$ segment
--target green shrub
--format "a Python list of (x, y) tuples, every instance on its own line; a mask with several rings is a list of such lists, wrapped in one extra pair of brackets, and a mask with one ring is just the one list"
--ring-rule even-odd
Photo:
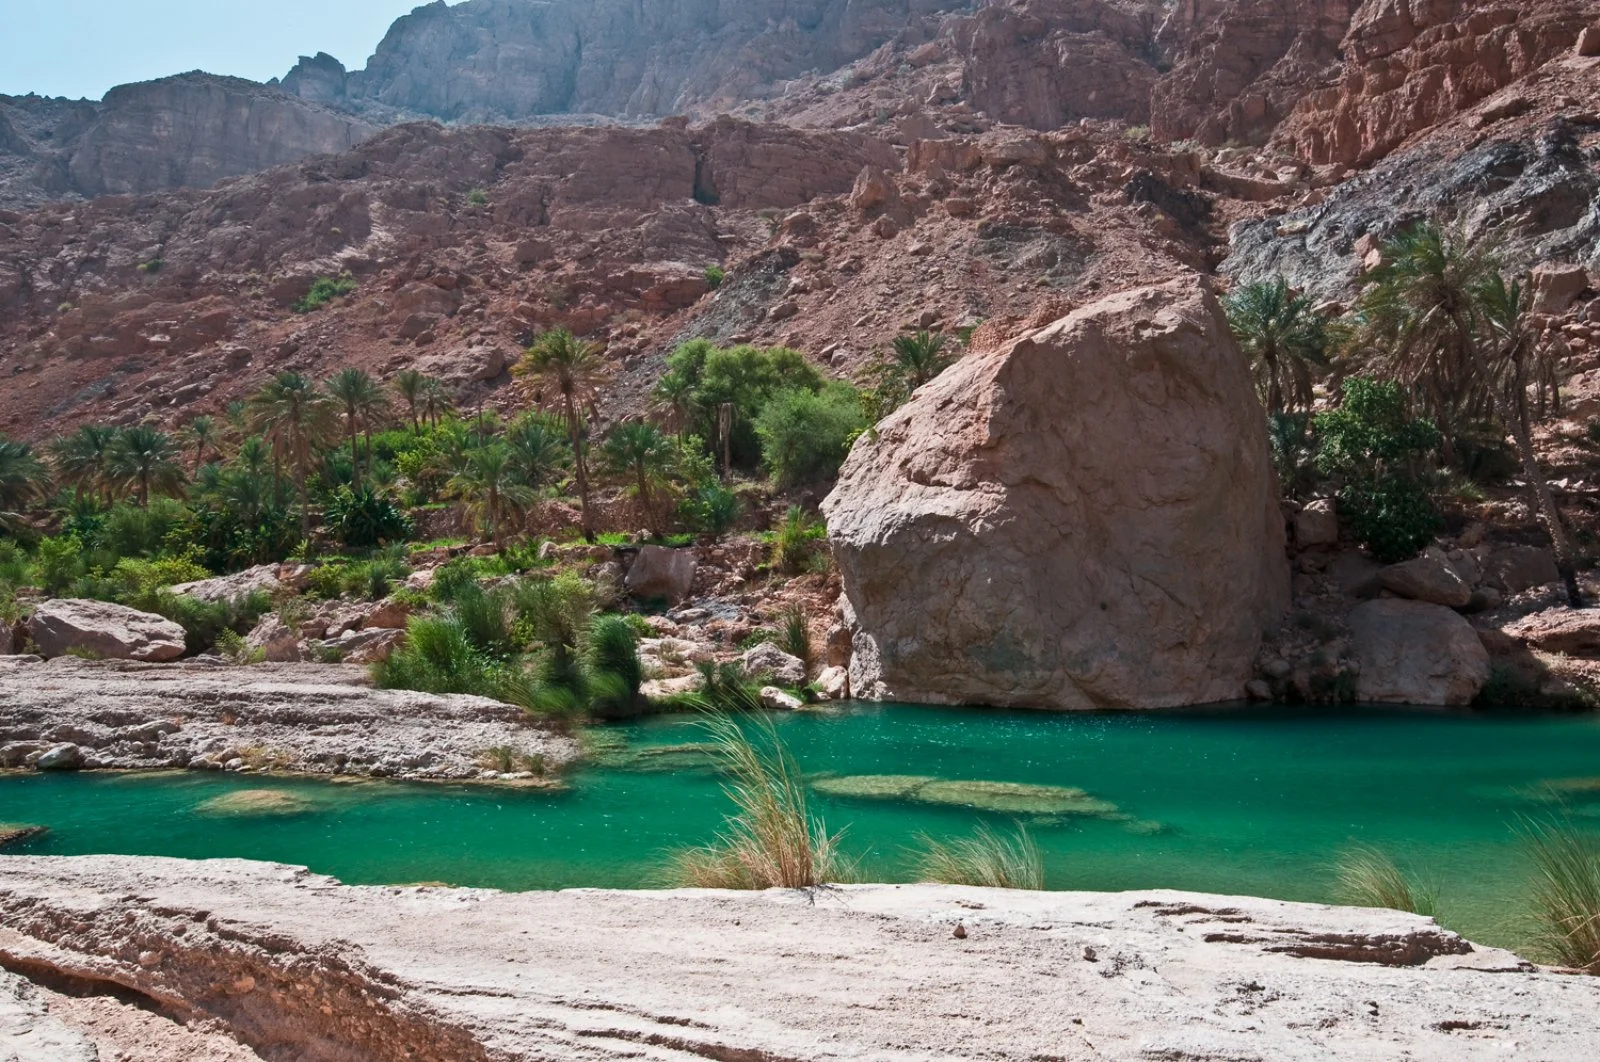
[(1421, 462), (1440, 443), (1440, 434), (1431, 421), (1410, 417), (1406, 392), (1398, 383), (1355, 377), (1344, 381), (1342, 407), (1316, 416), (1317, 466), (1322, 473), (1339, 481), (1339, 512), (1356, 539), (1368, 547), (1381, 562), (1390, 563), (1406, 559), (1425, 545), (1438, 530), (1440, 519), (1423, 483)]
[(1420, 885), (1399, 868), (1387, 854), (1370, 845), (1356, 845), (1341, 854), (1335, 866), (1338, 881), (1337, 894), (1340, 903), (1352, 906), (1390, 909), (1431, 916), (1436, 913), (1436, 891), (1430, 886)]
[(482, 189), (473, 189), (467, 193), (466, 200), (469, 205), (477, 207), (487, 206), (490, 200), (487, 192)]
[(1015, 836), (1002, 836), (983, 823), (972, 837), (949, 841), (938, 841), (924, 835), (921, 839), (924, 850), (919, 865), (919, 872), (923, 880), (944, 884), (1008, 889), (1041, 890), (1045, 887), (1042, 854), (1025, 828), (1018, 826)]
[(413, 532), (412, 521), (388, 496), (375, 490), (369, 485), (364, 485), (357, 491), (345, 485), (336, 490), (324, 513), (324, 526), (346, 549), (363, 550), (408, 540)]
[(241, 634), (248, 632), (271, 607), (270, 599), (261, 592), (235, 601), (208, 602), (182, 595), (174, 595), (162, 592), (157, 595), (152, 611), (182, 626), (185, 631), (186, 651), (190, 656), (206, 652), (217, 646), (225, 631)]
[(42, 539), (37, 550), (37, 572), (39, 584), (49, 596), (59, 596), (71, 585), (84, 574), (85, 568), (80, 541), (75, 537), (62, 537)]
[(335, 299), (349, 294), (356, 290), (357, 282), (351, 274), (345, 273), (337, 277), (320, 277), (316, 279), (308, 293), (294, 304), (293, 308), (296, 313), (306, 314), (320, 309)]
[(403, 560), (392, 556), (377, 556), (342, 568), (338, 584), (341, 591), (367, 601), (375, 601), (386, 598), (411, 571)]
[(831, 381), (819, 391), (792, 389), (777, 393), (765, 404), (755, 422), (764, 464), (780, 488), (835, 478), (855, 439), (869, 426), (858, 391), (846, 384)]
[(704, 272), (704, 276), (707, 283), (712, 290), (718, 290), (726, 278), (726, 272), (721, 266), (713, 264), (707, 266)]
[(1567, 967), (1600, 975), (1600, 839), (1569, 821), (1525, 822), (1521, 831), (1534, 874), (1531, 899), (1538, 943), (1547, 957)]
[(1339, 513), (1351, 535), (1368, 549), (1379, 562), (1387, 564), (1406, 560), (1415, 555), (1431, 541), (1442, 525), (1442, 519), (1423, 484), (1402, 475), (1392, 474), (1346, 484), (1338, 493)]
[(772, 536), (769, 564), (774, 570), (791, 575), (802, 573), (808, 566), (826, 538), (826, 528), (815, 516), (799, 506), (792, 506), (787, 511), (784, 519)]
[(601, 718), (621, 718), (637, 714), (640, 705), (639, 691), (645, 678), (638, 651), (638, 637), (629, 621), (622, 616), (610, 615), (596, 618), (590, 626), (585, 664), (591, 712)]
[(804, 609), (797, 604), (791, 604), (785, 608), (781, 616), (781, 625), (777, 645), (785, 652), (801, 661), (807, 673), (811, 673), (814, 662), (814, 649), (810, 633), (808, 618)]
[(712, 482), (703, 485), (691, 493), (683, 502), (680, 508), (680, 517), (694, 532), (719, 538), (736, 526), (742, 514), (742, 506), (737, 496), (719, 483)]
[(504, 676), (472, 645), (465, 627), (456, 616), (448, 615), (437, 617), (414, 617), (408, 623), (408, 640), (385, 660), (372, 666), (373, 682), (382, 689), (406, 689), (439, 694), (469, 694), (499, 699), (504, 691)]
[(453, 598), (453, 611), (474, 650), (491, 658), (506, 659), (514, 655), (519, 647), (513, 632), (509, 613), (511, 596), (502, 589), (486, 591), (475, 582), (461, 589)]

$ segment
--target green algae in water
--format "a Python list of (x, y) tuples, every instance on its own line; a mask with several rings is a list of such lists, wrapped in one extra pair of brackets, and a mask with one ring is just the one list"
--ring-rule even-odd
[(697, 743), (632, 747), (621, 746), (608, 748), (591, 759), (591, 765), (620, 770), (637, 771), (676, 772), (690, 770), (716, 770), (715, 752), (709, 745)]
[(943, 779), (931, 776), (867, 775), (813, 778), (810, 783), (815, 790), (828, 796), (911, 801), (930, 804), (964, 807), (1001, 814), (1020, 815), (1110, 817), (1118, 813), (1116, 805), (1094, 797), (1079, 788), (1000, 781)]

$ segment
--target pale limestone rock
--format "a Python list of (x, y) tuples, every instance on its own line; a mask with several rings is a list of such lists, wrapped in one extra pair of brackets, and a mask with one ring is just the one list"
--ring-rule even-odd
[(1402, 703), (1436, 706), (1463, 706), (1471, 703), (1489, 679), (1489, 656), (1476, 632), (1463, 617), (1443, 606), (1417, 601), (1385, 599), (1361, 603), (1350, 613), (1351, 651), (1360, 664), (1356, 693), (1359, 701), (1378, 703)]
[(275, 612), (262, 617), (254, 629), (246, 636), (245, 643), (250, 650), (263, 653), (265, 661), (272, 663), (294, 663), (308, 659), (308, 653), (298, 632), (284, 623)]
[(1263, 628), (1277, 620), (1290, 600), (1284, 529), (1257, 399), (1216, 299), (1199, 280), (1186, 279), (1110, 297), (995, 351), (968, 355), (857, 443), (824, 510), (856, 628), (850, 688), (857, 697), (1061, 708), (1154, 707), (1231, 700), (1249, 679)]
[(1504, 633), (1532, 648), (1547, 652), (1587, 658), (1600, 657), (1600, 610), (1578, 610), (1567, 607), (1560, 607), (1529, 615), (1515, 621), (1503, 628)]
[(367, 1043), (422, 1048), (431, 1059), (579, 1059), (706, 1058), (842, 1060), (1227, 1059), (1291, 1062), (1407, 1058), (1422, 1062), (1589, 1059), (1600, 1036), (1600, 980), (1539, 971), (1504, 951), (1474, 945), (1423, 917), (1397, 912), (1165, 891), (1120, 893), (1032, 892), (921, 885), (854, 885), (760, 892), (538, 892), (346, 886), (303, 869), (235, 860), (196, 861), (99, 856), (6, 859), (0, 907), (8, 964), (122, 985), (182, 1007), (191, 1024), (271, 1043), (270, 1057), (320, 1059), (359, 1029)]
[(54, 658), (67, 654), (69, 650), (81, 650), (106, 659), (163, 662), (176, 659), (185, 653), (185, 632), (181, 626), (160, 616), (101, 601), (58, 599), (43, 602), (28, 621), (29, 635), (43, 657)]
[(794, 688), (804, 683), (806, 679), (805, 667), (801, 660), (783, 651), (771, 642), (763, 642), (744, 653), (740, 660), (741, 667), (745, 674), (751, 677), (769, 676), (775, 681)]
[(1339, 525), (1334, 502), (1330, 499), (1318, 499), (1308, 503), (1294, 518), (1294, 539), (1300, 547), (1334, 546), (1339, 542)]
[(850, 699), (849, 674), (847, 668), (840, 666), (832, 666), (822, 671), (816, 681), (817, 689), (825, 699), (833, 701)]
[(229, 575), (189, 583), (174, 585), (169, 589), (173, 594), (185, 596), (208, 602), (229, 602), (242, 600), (257, 592), (270, 596), (278, 592), (282, 585), (278, 577), (279, 565), (262, 565)]
[(798, 698), (777, 687), (763, 687), (758, 694), (762, 706), (768, 710), (777, 711), (795, 711), (804, 707), (804, 703)]

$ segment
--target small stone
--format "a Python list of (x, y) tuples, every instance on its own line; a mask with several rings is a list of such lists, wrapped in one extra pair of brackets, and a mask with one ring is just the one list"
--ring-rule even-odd
[(954, 929), (953, 936), (955, 939), (962, 940), (967, 939), (968, 933), (964, 925), (958, 923)]
[(37, 770), (44, 772), (60, 772), (81, 770), (84, 765), (84, 753), (77, 745), (68, 743), (55, 746), (39, 756), (34, 765)]

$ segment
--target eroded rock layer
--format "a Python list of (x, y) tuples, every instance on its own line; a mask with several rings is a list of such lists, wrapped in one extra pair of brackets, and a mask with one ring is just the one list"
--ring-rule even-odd
[[(931, 886), (865, 886), (773, 893), (503, 893), (427, 888), (351, 888), (294, 868), (247, 862), (90, 858), (4, 860), (0, 883), (0, 966), (41, 979), (70, 977), (81, 990), (117, 991), (175, 1018), (228, 1033), (264, 1058), (322, 1062), (457, 1062), (480, 1060), (876, 1059), (891, 1062), (946, 1058), (1018, 1062), (1042, 1058), (1318, 1060), (1395, 1057), (1455, 1062), (1480, 1058), (1577, 1059), (1600, 1037), (1600, 981), (1537, 972), (1508, 953), (1479, 948), (1415, 915), (1178, 893), (1027, 893)], [(0, 1046), (9, 1019), (0, 978)]]
[(1289, 589), (1281, 519), (1257, 401), (1215, 298), (1196, 277), (1112, 296), (998, 349), (971, 355), (931, 383), (856, 446), (824, 508), (856, 628), (852, 689), (867, 697), (1058, 708), (1145, 708), (1230, 700), (1242, 692), (1263, 627), (1286, 608)]

